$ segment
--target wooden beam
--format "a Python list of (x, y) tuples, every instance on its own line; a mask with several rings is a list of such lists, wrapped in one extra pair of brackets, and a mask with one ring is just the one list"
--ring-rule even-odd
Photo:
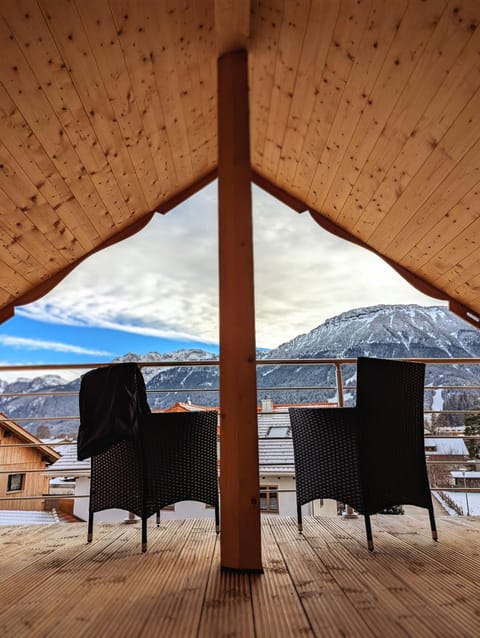
[(283, 203), (299, 213), (302, 213), (308, 210), (307, 204), (297, 198), (274, 184), (264, 176), (252, 170), (252, 181), (258, 186)]
[(217, 44), (217, 52), (219, 57), (229, 52), (246, 49), (250, 31), (250, 0), (215, 0), (215, 25)]
[(227, 54), (218, 60), (218, 154), (219, 220), (219, 298), (220, 320), (220, 372), (221, 452), (220, 456), (221, 520), (221, 568), (243, 571), (262, 571), (260, 529), (256, 373), (252, 212), (248, 98), (248, 67), (246, 50)]

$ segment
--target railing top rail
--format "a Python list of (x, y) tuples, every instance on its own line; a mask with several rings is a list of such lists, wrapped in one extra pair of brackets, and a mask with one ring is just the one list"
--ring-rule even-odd
[[(111, 362), (100, 362), (98, 363), (55, 364), (15, 365), (0, 365), (0, 372), (16, 370), (22, 371), (45, 370), (87, 370), (111, 365)], [(314, 359), (310, 358), (308, 359), (260, 359), (256, 360), (256, 365), (339, 365), (356, 364), (357, 358), (330, 358)], [(220, 366), (220, 359), (208, 359), (210, 360), (174, 361), (140, 361), (136, 363), (140, 367), (176, 367), (185, 366), (189, 367), (200, 366)], [(480, 358), (398, 358), (397, 361), (409, 361), (435, 365), (436, 364), (464, 365), (471, 364), (480, 364)]]

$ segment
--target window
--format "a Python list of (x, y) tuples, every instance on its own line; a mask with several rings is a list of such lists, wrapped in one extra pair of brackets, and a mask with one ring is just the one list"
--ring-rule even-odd
[(18, 474), (9, 474), (8, 477), (7, 492), (18, 491), (23, 490), (24, 486), (24, 482), (25, 474), (20, 473)]
[(260, 488), (260, 511), (266, 513), (279, 513), (278, 498), (278, 486), (266, 485), (268, 486), (262, 485)]
[(290, 436), (290, 426), (280, 426), (270, 426), (267, 432), (267, 438), (284, 438)]

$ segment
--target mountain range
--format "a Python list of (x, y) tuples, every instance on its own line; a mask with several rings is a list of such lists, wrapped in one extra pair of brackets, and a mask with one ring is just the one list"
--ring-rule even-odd
[[(480, 358), (480, 331), (457, 317), (443, 307), (423, 307), (415, 305), (380, 305), (348, 311), (329, 319), (308, 333), (300, 335), (270, 351), (257, 351), (257, 359), (264, 362), (258, 366), (258, 397), (271, 396), (275, 403), (284, 403), (308, 401), (336, 401), (335, 390), (290, 390), (292, 386), (309, 388), (335, 385), (335, 367), (330, 365), (308, 366), (297, 365), (293, 366), (269, 364), (273, 359), (348, 358), (367, 356), (394, 358)], [(47, 395), (34, 397), (12, 396), (0, 396), (0, 411), (13, 419), (28, 419), (45, 416), (78, 417), (78, 394), (80, 378), (67, 382), (59, 376), (50, 374), (33, 379), (18, 379), (12, 383), (0, 380), (0, 390), (4, 395), (32, 392), (52, 392)], [(218, 405), (218, 366), (175, 366), (171, 367), (143, 367), (148, 393), (152, 409), (163, 409), (178, 401), (186, 401), (206, 405)], [(427, 366), (426, 384), (431, 386), (444, 385), (480, 385), (480, 366), (472, 365), (456, 366), (436, 364)], [(141, 355), (129, 352), (113, 362), (132, 361), (172, 362), (179, 361), (216, 361), (216, 355), (197, 349), (185, 349), (170, 353), (151, 352)], [(61, 417), (58, 421), (45, 424), (35, 421), (20, 422), (27, 429), (42, 436), (76, 435), (78, 421)], [(426, 407), (441, 406), (454, 393), (433, 391), (425, 393)], [(355, 366), (344, 365), (342, 370), (345, 386), (355, 384)], [(346, 391), (345, 396), (347, 403), (354, 401), (354, 393)], [(470, 403), (478, 398), (471, 392)]]

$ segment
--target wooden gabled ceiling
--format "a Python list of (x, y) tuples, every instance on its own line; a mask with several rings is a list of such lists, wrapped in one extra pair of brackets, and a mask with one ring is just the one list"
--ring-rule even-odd
[(141, 228), (155, 211), (164, 212), (215, 177), (217, 164), (216, 56), (233, 43), (223, 36), (236, 20), (249, 52), (250, 78), (251, 160), (254, 180), (301, 210), (309, 210), (319, 223), (376, 251), (426, 290), (451, 300), (451, 307), (465, 317), (480, 316), (480, 196), (480, 1), (448, 2), (444, 0), (250, 0), (250, 24), (245, 25), (249, 2), (221, 0), (1, 0), (0, 9), (0, 318), (10, 317), (13, 307), (44, 294), (85, 256)]

